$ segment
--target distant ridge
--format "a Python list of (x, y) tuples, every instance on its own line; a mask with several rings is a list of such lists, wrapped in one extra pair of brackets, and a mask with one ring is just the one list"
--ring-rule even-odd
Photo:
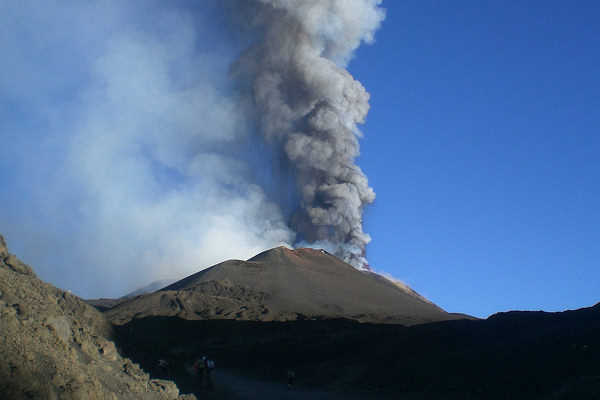
[(174, 282), (174, 279), (165, 279), (156, 281), (137, 289), (119, 298), (110, 298), (88, 299), (83, 300), (88, 304), (91, 305), (97, 309), (102, 312), (114, 307), (119, 304), (130, 298), (153, 292), (162, 288)]
[(157, 280), (131, 292), (121, 298), (126, 298), (133, 297), (153, 292), (161, 289), (175, 282), (175, 279), (165, 279), (161, 280)]
[(155, 292), (126, 300), (105, 312), (115, 323), (122, 324), (136, 318), (147, 316), (176, 316), (186, 319), (230, 319), (276, 321), (322, 318), (348, 318), (363, 322), (396, 323), (407, 325), (469, 317), (449, 314), (408, 287), (372, 272), (358, 270), (323, 250), (304, 248), (293, 250), (283, 247), (278, 247), (258, 254), (246, 261), (236, 260), (226, 261), (196, 273)]

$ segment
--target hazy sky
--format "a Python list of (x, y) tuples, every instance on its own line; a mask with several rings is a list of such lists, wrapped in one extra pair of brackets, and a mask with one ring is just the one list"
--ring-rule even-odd
[[(226, 23), (217, 1), (104, 2), (10, 1), (0, 3), (0, 227), (12, 251), (34, 267), (40, 278), (86, 297), (119, 296), (154, 279), (178, 278), (227, 258), (246, 258), (266, 248), (295, 240), (287, 225), (290, 211), (276, 205), (290, 190), (281, 188), (266, 149), (249, 128), (248, 114), (228, 70), (253, 38)], [(484, 316), (509, 309), (559, 310), (593, 305), (600, 300), (600, 67), (600, 3), (593, 1), (387, 1), (381, 5), (388, 11), (374, 43), (360, 47), (348, 69), (371, 93), (371, 109), (362, 130), (360, 165), (378, 197), (364, 215), (364, 230), (373, 237), (366, 254), (372, 268), (400, 279), (448, 311)]]

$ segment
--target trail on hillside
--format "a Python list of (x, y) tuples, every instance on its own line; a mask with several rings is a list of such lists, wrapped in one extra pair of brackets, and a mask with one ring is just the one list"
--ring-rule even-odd
[[(251, 378), (230, 370), (215, 369), (212, 377), (213, 387), (212, 391), (199, 385), (196, 393), (201, 399), (222, 400), (389, 400), (393, 399), (400, 400), (398, 396), (393, 396), (374, 393), (354, 393), (323, 389), (319, 389), (303, 387), (302, 384), (296, 384), (292, 389), (288, 388), (285, 376), (283, 376), (281, 381), (270, 381)], [(188, 369), (193, 375), (193, 368)]]

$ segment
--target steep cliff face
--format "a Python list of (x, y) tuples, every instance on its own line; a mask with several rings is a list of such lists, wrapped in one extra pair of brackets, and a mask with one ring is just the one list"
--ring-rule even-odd
[(173, 399), (188, 397), (179, 395), (178, 389), (173, 382), (152, 379), (135, 364), (120, 355), (111, 339), (112, 327), (103, 315), (77, 297), (39, 280), (31, 268), (9, 252), (4, 238), (0, 236), (0, 400), (19, 399)]

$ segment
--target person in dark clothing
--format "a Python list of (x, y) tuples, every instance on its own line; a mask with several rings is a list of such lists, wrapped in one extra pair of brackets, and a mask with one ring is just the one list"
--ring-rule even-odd
[(200, 384), (202, 384), (204, 379), (204, 375), (203, 360), (198, 358), (197, 358), (195, 362), (194, 363), (194, 370), (197, 378)]
[(290, 390), (293, 386), (294, 380), (295, 375), (293, 370), (289, 369), (288, 370), (287, 374), (288, 382), (288, 388), (290, 388)]
[(212, 379), (211, 374), (212, 376), (212, 370), (214, 369), (215, 365), (213, 360), (208, 358), (207, 358), (205, 362), (205, 380), (206, 386), (210, 389), (214, 388), (213, 387)]
[(163, 359), (159, 359), (157, 363), (158, 366), (164, 375), (168, 375), (169, 364), (167, 360)]

